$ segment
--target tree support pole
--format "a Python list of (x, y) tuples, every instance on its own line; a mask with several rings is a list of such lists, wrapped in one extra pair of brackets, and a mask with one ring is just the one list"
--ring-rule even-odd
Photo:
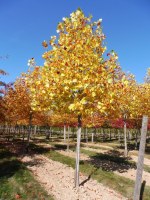
[(81, 119), (81, 115), (78, 115), (78, 127), (77, 136), (77, 140), (76, 155), (76, 159), (75, 174), (75, 187), (78, 188), (79, 186), (79, 168), (80, 154), (80, 148), (81, 134), (81, 125), (82, 127)]
[(134, 195), (133, 200), (139, 200), (140, 198), (141, 184), (142, 180), (143, 168), (144, 162), (144, 158), (145, 148), (146, 138), (148, 123), (148, 118), (147, 116), (143, 116), (142, 124), (141, 137), (139, 150), (138, 157), (137, 169), (136, 174), (136, 178), (134, 190)]

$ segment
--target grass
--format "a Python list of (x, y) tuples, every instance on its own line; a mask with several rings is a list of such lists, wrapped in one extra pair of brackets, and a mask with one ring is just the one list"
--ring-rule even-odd
[[(110, 150), (110, 149), (106, 147), (102, 147), (101, 144), (103, 145), (104, 144), (111, 147), (114, 147), (114, 150), (119, 150), (117, 151), (123, 152), (124, 151), (124, 147), (123, 146), (121, 150), (121, 148), (118, 143), (118, 149), (117, 147), (117, 143), (115, 146), (108, 143), (99, 143), (99, 146), (89, 145), (87, 146), (85, 142), (85, 144), (83, 143), (81, 144), (85, 147), (87, 147), (93, 149), (106, 150)], [(147, 144), (147, 146), (144, 157), (148, 159), (150, 159), (150, 144)], [(138, 150), (133, 150), (135, 151), (131, 150), (129, 151), (129, 155), (139, 156), (138, 155)], [(144, 171), (147, 171), (147, 168), (145, 167), (146, 170)]]
[[(134, 152), (130, 151), (130, 155), (138, 156), (138, 151), (132, 151)], [(150, 159), (150, 154), (149, 154), (145, 152), (145, 153), (144, 157), (148, 159)]]
[[(118, 164), (121, 168), (123, 164), (124, 166), (124, 170), (126, 170), (130, 168), (136, 168), (136, 162), (130, 160), (130, 159), (122, 157), (120, 152), (116, 150), (110, 150), (110, 148), (108, 153), (98, 153), (94, 151), (90, 150), (86, 150), (81, 148), (85, 146), (84, 144), (81, 144), (81, 147), (80, 152), (87, 155), (92, 158), (98, 159), (102, 161), (107, 160), (111, 162), (116, 162), (114, 163)], [(52, 143), (52, 147), (53, 147), (59, 150), (65, 150), (67, 149), (67, 145), (63, 144)], [(144, 171), (150, 173), (150, 167), (148, 165), (144, 165)], [(101, 168), (107, 171), (110, 171), (112, 168), (108, 166), (107, 168), (105, 164), (105, 169), (102, 165)], [(74, 145), (70, 145), (70, 150), (75, 151), (75, 145), (73, 144)], [(97, 147), (93, 149), (99, 149), (101, 148)], [(116, 153), (118, 155), (115, 155)], [(114, 155), (112, 155), (113, 153)], [(91, 147), (92, 149), (92, 146)], [(119, 169), (118, 170), (119, 172)]]
[[(91, 177), (104, 185), (113, 189), (121, 194), (126, 197), (130, 199), (131, 199), (133, 195), (134, 181), (133, 181), (129, 179), (115, 174), (111, 171), (107, 171), (86, 161), (80, 161), (80, 172), (83, 173), (89, 177)], [(75, 159), (67, 156), (65, 156), (57, 152), (53, 149), (49, 151), (44, 150), (44, 148), (40, 147), (37, 146), (32, 144), (32, 151), (33, 149), (35, 153), (43, 153), (50, 159), (60, 162), (69, 166), (73, 168), (75, 168)], [(146, 185), (143, 197), (143, 200), (150, 200), (150, 187)]]
[(148, 165), (144, 165), (144, 171), (148, 172), (149, 174), (150, 172), (150, 167)]
[(24, 165), (24, 164), (19, 161), (13, 154), (1, 147), (0, 150), (0, 199), (5, 200), (13, 200), (17, 199), (26, 200), (53, 200), (41, 186), (33, 177), (31, 173), (29, 171)]
[[(98, 146), (94, 146), (94, 144), (92, 145), (93, 144), (89, 145), (88, 143), (88, 145), (85, 143), (81, 143), (83, 147), (86, 147), (96, 149), (105, 150), (109, 150), (111, 149), (106, 147), (108, 146), (105, 147), (100, 145)], [(103, 145), (104, 145), (104, 144), (103, 143)]]

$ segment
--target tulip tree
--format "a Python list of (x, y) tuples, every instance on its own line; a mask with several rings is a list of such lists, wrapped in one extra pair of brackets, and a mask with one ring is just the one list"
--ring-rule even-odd
[(25, 86), (25, 82), (23, 78), (19, 78), (14, 84), (14, 87), (9, 90), (4, 99), (5, 99), (7, 111), (7, 117), (8, 117), (10, 121), (16, 120), (17, 121), (21, 119), (29, 119), (29, 116), (31, 112), (30, 99), (28, 94), (27, 89)]
[(140, 84), (140, 86), (141, 98), (139, 96), (140, 102), (140, 109), (141, 113), (139, 114), (143, 115), (147, 115), (149, 118), (150, 114), (150, 108), (149, 110), (150, 106), (150, 68), (147, 69), (147, 70), (145, 82), (144, 84)]
[(31, 131), (31, 126), (33, 123), (36, 124), (41, 124), (41, 121), (45, 121), (46, 123), (46, 116), (43, 114), (34, 112), (31, 107), (31, 100), (29, 94), (28, 88), (26, 86), (25, 80), (24, 76), (19, 77), (14, 84), (13, 88), (10, 88), (4, 98), (5, 112), (5, 118), (7, 121), (8, 122), (14, 124), (27, 124), (29, 125), (29, 129), (27, 141), (26, 150), (28, 151), (30, 137)]
[(104, 42), (105, 36), (102, 31), (101, 23), (101, 19), (95, 22), (91, 22), (92, 16), (86, 17), (82, 11), (78, 9), (76, 12), (71, 13), (70, 17), (63, 18), (62, 22), (58, 23), (57, 29), (58, 37), (52, 36), (49, 42), (51, 49), (48, 49), (48, 42), (44, 41), (43, 46), (47, 49), (43, 56), (45, 60), (43, 68), (36, 67), (29, 76), (28, 81), (32, 98), (32, 108), (35, 110), (44, 110), (46, 111), (51, 110), (62, 113), (72, 113), (78, 117), (77, 148), (75, 186), (79, 187), (79, 161), (80, 145), (81, 131), (82, 117), (95, 113), (100, 113), (102, 117), (108, 114), (114, 114), (117, 107), (115, 102), (121, 97), (115, 91), (122, 88), (127, 82), (117, 62), (118, 56), (113, 50), (108, 54), (105, 60), (103, 55), (106, 49)]
[(119, 107), (120, 113), (120, 118), (122, 118), (124, 122), (124, 148), (125, 146), (124, 153), (125, 157), (126, 157), (128, 153), (127, 144), (127, 126), (127, 121), (133, 114), (134, 107), (133, 106), (134, 103), (136, 98), (136, 93), (137, 85), (133, 75), (129, 74), (130, 75), (126, 75), (126, 79), (128, 80), (128, 83), (122, 90), (118, 91), (122, 93), (122, 94), (120, 99), (118, 109)]
[[(142, 118), (143, 114), (144, 115), (150, 116), (150, 108), (149, 110), (150, 104), (150, 99), (149, 101), (150, 93), (150, 85), (147, 81), (146, 83), (140, 84), (136, 84), (132, 89), (130, 96), (130, 100), (129, 104), (130, 108), (130, 114), (131, 118), (136, 118), (134, 119), (138, 118), (136, 119)], [(128, 96), (129, 98), (129, 95)]]
[[(122, 98), (120, 101), (120, 109), (122, 112), (122, 117), (126, 117), (125, 116), (130, 119), (131, 118), (138, 119), (135, 121), (137, 121), (144, 115), (148, 115), (149, 117), (150, 113), (149, 109), (150, 103), (149, 99), (150, 93), (150, 85), (148, 82), (141, 84), (137, 84), (133, 78), (134, 77), (130, 77), (130, 83), (125, 89), (124, 94), (125, 98)], [(127, 152), (126, 133), (126, 120), (128, 120), (124, 118), (124, 123), (125, 149), (125, 156), (127, 156)]]
[(136, 94), (137, 95), (136, 99), (137, 97), (136, 103), (137, 103), (136, 105), (138, 106), (135, 106), (135, 109), (137, 113), (138, 117), (142, 117), (144, 115), (150, 116), (150, 108), (149, 110), (150, 106), (150, 83), (142, 83), (144, 84), (139, 84), (138, 86), (138, 90)]

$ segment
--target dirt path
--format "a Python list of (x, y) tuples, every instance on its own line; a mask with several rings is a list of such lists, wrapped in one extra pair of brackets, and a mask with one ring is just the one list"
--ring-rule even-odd
[[(136, 170), (134, 169), (130, 169), (130, 168), (125, 171), (120, 172), (116, 170), (117, 171), (112, 171), (116, 174), (120, 176), (122, 176), (126, 178), (128, 178), (132, 180), (135, 180), (136, 174)], [(68, 151), (59, 150), (58, 152), (62, 154), (63, 155), (68, 156), (74, 158), (75, 158), (75, 154), (76, 156), (75, 152), (71, 151), (67, 152)], [(150, 173), (143, 171), (143, 180), (146, 180), (146, 185), (149, 185), (150, 187)], [(107, 151), (98, 149), (93, 149), (86, 147), (87, 148), (82, 148), (86, 150), (102, 153), (104, 153)], [(82, 153), (81, 152), (80, 159), (83, 160), (89, 160), (90, 162), (90, 157)], [(145, 162), (148, 164), (147, 162), (149, 162), (148, 158)], [(137, 158), (135, 155), (134, 157), (135, 161)]]
[[(136, 177), (136, 170), (134, 169), (128, 169), (128, 171), (126, 172), (118, 173), (120, 172), (116, 171), (114, 173), (120, 176), (122, 176), (126, 178), (128, 178), (135, 181)], [(150, 187), (150, 173), (143, 171), (143, 172), (142, 178), (144, 179), (141, 179), (146, 181), (146, 185), (149, 185)]]
[[(122, 172), (114, 171), (114, 173), (120, 176), (122, 176), (126, 178), (128, 178), (132, 180), (135, 180), (136, 174), (136, 170), (134, 169), (129, 169), (126, 171)], [(68, 151), (58, 150), (57, 152), (61, 153), (63, 155), (68, 156), (74, 158), (75, 158), (76, 154), (76, 153), (72, 151)], [(105, 150), (97, 149), (86, 147), (82, 147), (82, 149), (83, 149), (99, 153), (105, 153), (109, 151), (110, 150)], [(143, 171), (143, 180), (146, 180), (146, 185), (149, 185), (150, 187), (150, 173)], [(83, 160), (89, 160), (90, 162), (90, 157), (88, 155), (81, 153), (80, 155), (80, 159)], [(146, 158), (144, 160), (144, 164), (150, 166), (150, 160)], [(133, 156), (129, 156), (131, 157), (133, 161), (137, 162), (138, 157), (131, 155)]]
[[(112, 190), (103, 186), (103, 185), (94, 180), (91, 179), (86, 182), (81, 186), (80, 187), (78, 191), (74, 188), (74, 170), (66, 165), (60, 163), (55, 161), (53, 161), (44, 156), (40, 155), (35, 155), (31, 157), (29, 156), (25, 156), (22, 160), (23, 162), (27, 164), (29, 169), (32, 171), (36, 179), (42, 184), (49, 194), (52, 194), (56, 200), (109, 200), (122, 200), (126, 199), (119, 194)], [(80, 173), (80, 181), (81, 183), (88, 179), (89, 178)]]
[[(144, 164), (150, 166), (150, 159), (144, 158)], [(130, 156), (132, 159), (133, 160), (136, 162), (137, 162), (138, 158), (137, 156), (130, 155), (132, 156)]]

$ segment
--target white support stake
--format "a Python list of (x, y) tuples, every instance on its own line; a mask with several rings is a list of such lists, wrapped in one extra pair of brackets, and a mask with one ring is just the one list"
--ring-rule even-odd
[(133, 200), (139, 200), (140, 198), (141, 185), (142, 179), (143, 170), (144, 158), (145, 148), (146, 138), (148, 123), (148, 118), (147, 116), (143, 116), (142, 124), (141, 137), (139, 150), (138, 159), (137, 167), (136, 178), (134, 190), (134, 195)]

